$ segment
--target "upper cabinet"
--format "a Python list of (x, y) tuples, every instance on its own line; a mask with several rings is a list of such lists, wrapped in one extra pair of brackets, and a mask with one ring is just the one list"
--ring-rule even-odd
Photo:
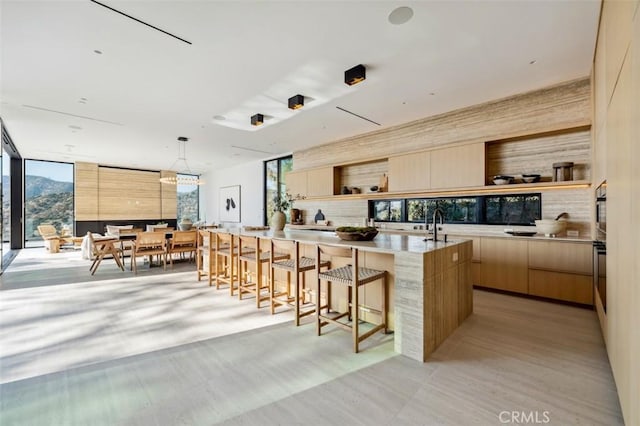
[(292, 171), (288, 173), (285, 178), (287, 188), (287, 192), (295, 196), (299, 195), (307, 197), (324, 197), (336, 194), (336, 186), (337, 182), (334, 167), (325, 167), (322, 168), (298, 171)]
[(428, 151), (421, 152), (397, 156), (389, 158), (388, 166), (389, 168), (389, 191), (417, 191), (431, 188), (431, 182), (430, 165), (431, 153)]
[(313, 197), (320, 196), (331, 196), (337, 193), (336, 188), (336, 179), (334, 166), (308, 170), (307, 175), (307, 196)]
[[(387, 158), (372, 159), (292, 172), (287, 177), (288, 191), (294, 195), (299, 194), (308, 197), (331, 197), (335, 195), (354, 194), (358, 197), (375, 198), (400, 197), (409, 193), (416, 196), (440, 196), (444, 193), (485, 192), (504, 191), (508, 188), (525, 191), (537, 188), (560, 189), (589, 185), (591, 178), (591, 124), (581, 124), (573, 127), (549, 130), (531, 134), (526, 133), (500, 139), (426, 150), (397, 155)], [(573, 162), (573, 181), (553, 181), (553, 164), (557, 162)], [(492, 183), (495, 175), (509, 175), (514, 177), (513, 185), (497, 186)], [(523, 183), (522, 174), (540, 174), (539, 183)], [(384, 177), (388, 177), (388, 192), (375, 191)]]
[(485, 143), (476, 143), (467, 145), (439, 149), (431, 151), (430, 166), (430, 175), (431, 189), (472, 187), (483, 186), (485, 183)]
[(298, 195), (307, 196), (307, 171), (291, 171), (286, 174), (285, 179), (286, 186), (287, 188), (287, 192), (295, 196)]

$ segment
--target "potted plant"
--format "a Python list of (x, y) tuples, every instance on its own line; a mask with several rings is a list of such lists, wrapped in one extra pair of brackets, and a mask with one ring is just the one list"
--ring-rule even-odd
[(298, 195), (294, 196), (288, 193), (283, 194), (285, 195), (276, 194), (273, 198), (273, 207), (272, 205), (273, 213), (271, 219), (271, 225), (272, 229), (278, 231), (282, 231), (285, 225), (286, 219), (285, 211), (289, 210), (293, 202), (293, 201), (303, 199), (306, 197)]
[(271, 225), (274, 230), (278, 231), (282, 231), (284, 228), (286, 220), (286, 217), (284, 212), (288, 210), (292, 204), (293, 198), (290, 194), (286, 193), (284, 195), (276, 194), (273, 199), (273, 213), (271, 219)]

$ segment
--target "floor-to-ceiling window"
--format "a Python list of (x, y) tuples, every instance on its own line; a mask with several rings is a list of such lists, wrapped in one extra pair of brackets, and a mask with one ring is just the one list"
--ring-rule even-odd
[[(199, 185), (179, 184), (177, 186), (177, 222), (180, 223), (183, 218), (188, 219), (195, 223), (199, 221)], [(199, 176), (180, 174), (176, 177), (191, 178), (196, 178)]]
[[(292, 155), (271, 160), (265, 161), (264, 171), (265, 173), (265, 199), (264, 213), (265, 213), (264, 223), (270, 226), (271, 217), (274, 205), (274, 198), (277, 196), (284, 196), (286, 193), (285, 174), (292, 170), (293, 162)], [(287, 216), (287, 223), (289, 220), (289, 212), (284, 212)]]
[(3, 143), (2, 156), (2, 253), (5, 254), (10, 250), (11, 226), (11, 184), (10, 161), (10, 154), (4, 149), (4, 145)]
[(25, 160), (24, 168), (25, 180), (25, 213), (24, 217), (25, 237), (25, 247), (43, 246), (42, 238), (38, 232), (37, 227), (42, 224), (50, 224), (54, 226), (60, 235), (73, 233), (74, 210), (73, 200), (74, 192), (74, 169), (73, 164), (38, 160)]

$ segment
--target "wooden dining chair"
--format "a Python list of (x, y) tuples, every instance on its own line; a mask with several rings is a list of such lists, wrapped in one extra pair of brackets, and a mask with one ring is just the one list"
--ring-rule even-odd
[(116, 237), (105, 237), (95, 238), (91, 232), (87, 232), (87, 236), (91, 250), (91, 254), (93, 261), (90, 267), (91, 275), (94, 275), (105, 256), (113, 255), (115, 263), (124, 271), (122, 251), (119, 247), (116, 247), (117, 239)]
[(168, 231), (166, 232), (173, 231), (176, 229), (174, 227), (162, 226), (155, 226), (157, 227), (152, 226), (151, 228), (151, 232), (161, 232)]
[(149, 265), (151, 266), (153, 256), (156, 255), (161, 256), (163, 260), (163, 267), (166, 271), (167, 250), (165, 231), (161, 232), (139, 232), (133, 245), (133, 250), (131, 256), (131, 269), (137, 274), (137, 265), (136, 258), (140, 256), (149, 256)]
[(123, 256), (130, 256), (133, 249), (133, 244), (136, 238), (138, 233), (143, 232), (143, 228), (134, 228), (130, 229), (117, 229), (117, 235), (120, 240), (120, 247)]
[(185, 253), (189, 254), (190, 263), (195, 256), (197, 248), (197, 233), (194, 229), (193, 231), (173, 231), (173, 233), (169, 243), (167, 253), (169, 257), (171, 268), (173, 268), (173, 255), (176, 254), (184, 255)]

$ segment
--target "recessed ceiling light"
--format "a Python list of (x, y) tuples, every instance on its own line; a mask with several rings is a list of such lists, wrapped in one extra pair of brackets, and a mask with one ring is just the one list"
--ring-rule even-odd
[(534, 58), (534, 60), (532, 60), (528, 63), (531, 65), (535, 64), (537, 62)]
[(390, 23), (395, 25), (399, 25), (403, 24), (407, 22), (412, 18), (413, 14), (413, 10), (409, 7), (403, 6), (404, 7), (399, 7), (395, 9), (389, 14), (388, 19)]
[(217, 115), (212, 118), (215, 120), (221, 121), (226, 120), (226, 117), (225, 117), (221, 115)]
[(430, 96), (434, 96), (436, 94), (434, 92), (430, 92), (429, 94)]
[(99, 55), (103, 54), (102, 53), (102, 51), (98, 50), (94, 50), (94, 54), (95, 53)]
[(85, 101), (87, 101), (87, 98), (83, 97), (81, 97), (80, 100)]
[(76, 130), (81, 130), (82, 128), (82, 127), (75, 125), (69, 125), (69, 128)]

